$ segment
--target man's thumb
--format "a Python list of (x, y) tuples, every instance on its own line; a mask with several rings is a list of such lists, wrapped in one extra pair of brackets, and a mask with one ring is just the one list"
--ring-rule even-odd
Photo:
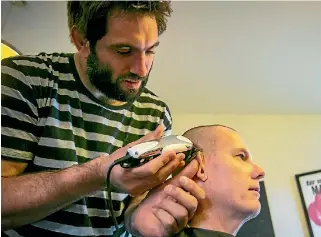
[(151, 140), (160, 139), (162, 137), (164, 129), (162, 125), (159, 125), (155, 130), (147, 134), (140, 139), (138, 139), (142, 142), (150, 141)]
[(164, 128), (163, 125), (159, 125), (154, 131), (150, 132), (144, 136), (137, 140), (129, 144), (130, 148), (131, 147), (138, 144), (149, 141), (154, 140), (160, 139), (163, 135)]
[(179, 178), (183, 176), (184, 176), (191, 179), (197, 174), (199, 167), (199, 162), (195, 159), (194, 159), (185, 167), (178, 173), (174, 173), (177, 174), (174, 178), (173, 176), (173, 182), (175, 182), (171, 184), (178, 185), (179, 185)]

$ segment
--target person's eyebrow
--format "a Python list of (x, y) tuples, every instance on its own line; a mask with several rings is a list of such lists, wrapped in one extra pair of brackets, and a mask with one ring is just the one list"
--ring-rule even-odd
[(148, 48), (148, 50), (158, 47), (160, 43), (158, 40), (157, 42), (152, 45), (152, 46)]

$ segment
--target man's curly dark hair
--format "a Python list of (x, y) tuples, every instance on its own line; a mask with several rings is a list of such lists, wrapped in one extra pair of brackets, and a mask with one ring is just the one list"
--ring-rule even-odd
[(159, 36), (166, 30), (167, 22), (167, 18), (171, 17), (172, 10), (170, 1), (68, 1), (67, 5), (68, 21), (68, 26), (71, 33), (72, 27), (76, 27), (78, 30), (90, 43), (95, 45), (97, 41), (107, 34), (107, 25), (108, 17), (112, 15), (119, 15), (131, 13), (139, 15), (149, 15), (155, 17), (158, 27)]

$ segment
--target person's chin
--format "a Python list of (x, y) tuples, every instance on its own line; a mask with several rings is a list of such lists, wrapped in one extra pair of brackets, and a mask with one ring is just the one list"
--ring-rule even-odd
[(128, 91), (122, 90), (121, 92), (123, 95), (123, 102), (132, 102), (137, 99), (137, 96), (138, 98), (140, 91), (138, 90), (139, 91), (134, 90), (136, 91)]
[(142, 86), (138, 87), (140, 88), (134, 88), (136, 89), (131, 88), (129, 89), (128, 87), (124, 86), (120, 86), (120, 91), (125, 95), (127, 96), (125, 97), (132, 98), (137, 97), (142, 91)]
[(244, 218), (244, 219), (248, 220), (253, 218), (257, 216), (260, 212), (261, 208), (261, 204), (260, 204), (259, 200), (249, 200), (245, 203), (243, 203), (242, 208), (241, 206), (239, 210), (244, 214), (242, 215)]
[(250, 213), (252, 217), (256, 217), (260, 212), (261, 208), (261, 204), (259, 200), (251, 200), (249, 204), (249, 213)]

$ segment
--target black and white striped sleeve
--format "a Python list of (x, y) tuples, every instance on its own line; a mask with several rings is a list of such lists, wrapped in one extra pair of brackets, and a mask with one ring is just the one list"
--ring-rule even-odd
[(37, 132), (38, 134), (38, 113), (37, 102), (32, 87), (28, 81), (27, 77), (23, 71), (15, 63), (13, 58), (6, 58), (1, 61), (1, 121), (2, 125), (1, 132), (1, 155), (2, 159), (15, 161), (28, 162), (32, 160), (34, 156), (34, 151), (38, 141)]

